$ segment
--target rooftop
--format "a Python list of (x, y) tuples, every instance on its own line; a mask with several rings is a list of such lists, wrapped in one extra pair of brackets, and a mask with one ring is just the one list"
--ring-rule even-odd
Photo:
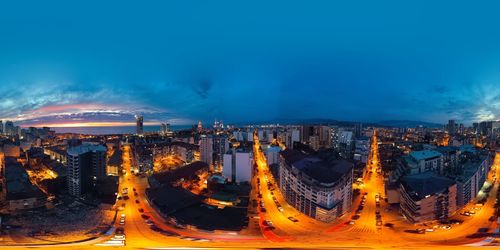
[(5, 160), (5, 173), (7, 196), (7, 200), (15, 200), (33, 198), (44, 198), (45, 194), (37, 187), (30, 182), (29, 177), (26, 171), (23, 167), (21, 163), (17, 162), (16, 158), (6, 157)]
[(407, 192), (414, 197), (411, 197), (416, 200), (420, 200), (426, 198), (426, 196), (444, 192), (451, 186), (456, 182), (444, 176), (438, 175), (432, 172), (427, 172), (421, 174), (406, 176), (402, 178), (402, 184)]
[(83, 144), (78, 146), (70, 148), (67, 152), (71, 155), (80, 155), (89, 152), (94, 152), (98, 151), (105, 152), (107, 148), (101, 145), (89, 144)]
[(441, 153), (433, 150), (424, 150), (420, 151), (414, 151), (410, 153), (410, 156), (416, 160), (418, 161), (430, 159), (434, 158), (439, 157), (442, 155)]
[(321, 183), (333, 183), (338, 181), (354, 167), (354, 164), (348, 161), (341, 159), (329, 162), (323, 160), (317, 157), (309, 156), (299, 151), (289, 149), (285, 149), (281, 154), (284, 158), (287, 164), (295, 168), (304, 173), (310, 177)]

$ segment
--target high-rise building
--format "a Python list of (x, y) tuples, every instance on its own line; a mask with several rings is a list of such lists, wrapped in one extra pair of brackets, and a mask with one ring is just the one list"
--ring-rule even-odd
[(446, 125), (446, 130), (447, 130), (449, 134), (455, 134), (457, 131), (457, 126), (455, 120), (449, 120), (447, 126)]
[(3, 122), (4, 121), (0, 120), (0, 135), (3, 134)]
[(96, 185), (97, 181), (103, 179), (106, 175), (106, 147), (100, 145), (85, 144), (68, 149), (67, 154), (67, 182), (69, 194), (76, 197), (80, 197), (89, 191)]
[(213, 163), (213, 139), (211, 135), (202, 135), (200, 139), (200, 161), (204, 162), (210, 165), (214, 164)]
[(160, 133), (163, 135), (165, 135), (167, 132), (166, 124), (162, 123), (160, 127)]
[(213, 136), (213, 154), (214, 152), (213, 159), (213, 166), (214, 166), (216, 170), (222, 170), (223, 160), (223, 156), (229, 149), (229, 143), (228, 139), (226, 135), (219, 134)]
[(302, 127), (301, 125), (301, 131), (300, 133), (301, 137), (301, 141), (302, 143), (306, 143), (309, 142), (309, 136), (314, 135), (314, 127), (312, 126), (307, 125), (303, 125)]
[(12, 121), (6, 121), (5, 125), (4, 126), (4, 134), (12, 136), (17, 134), (17, 131)]
[(252, 167), (253, 159), (251, 151), (239, 148), (237, 149), (230, 149), (227, 153), (223, 155), (223, 175), (228, 178), (229, 182), (250, 182), (252, 175)]
[(414, 223), (437, 220), (438, 221), (445, 220), (455, 212), (457, 208), (457, 186), (455, 181), (443, 176), (438, 175), (435, 173), (428, 172), (422, 174), (406, 176), (402, 178), (400, 186), (400, 209), (405, 218), (411, 222)]
[(143, 116), (137, 115), (136, 118), (136, 130), (137, 130), (136, 132), (138, 135), (142, 135), (144, 133), (143, 122)]
[(356, 123), (354, 127), (354, 135), (356, 138), (360, 138), (362, 134), (362, 123)]
[(201, 133), (203, 130), (202, 123), (200, 120), (198, 123), (197, 129), (198, 133)]
[(352, 192), (353, 164), (345, 160), (338, 160), (334, 162), (327, 162), (313, 156), (307, 155), (300, 151), (286, 149), (280, 153), (279, 170), (279, 187), (287, 202), (302, 213), (317, 220), (325, 222), (330, 222), (350, 212), (352, 204)]

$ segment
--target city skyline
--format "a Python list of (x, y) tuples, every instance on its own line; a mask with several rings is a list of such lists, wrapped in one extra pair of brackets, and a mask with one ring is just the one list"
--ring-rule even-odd
[(107, 126), (134, 125), (134, 115), (141, 113), (149, 124), (195, 124), (199, 120), (206, 122), (216, 119), (238, 123), (284, 119), (326, 118), (340, 120), (370, 122), (385, 120), (415, 120), (444, 124), (449, 118), (468, 125), (475, 121), (498, 120), (500, 116), (500, 95), (498, 65), (500, 36), (493, 31), (500, 21), (494, 10), (497, 2), (492, 7), (424, 2), (411, 4), (394, 2), (389, 5), (321, 2), (310, 4), (291, 2), (266, 3), (266, 8), (227, 1), (214, 3), (196, 2), (196, 8), (187, 3), (159, 2), (138, 6), (125, 2), (82, 5), (75, 9), (72, 4), (57, 1), (49, 3), (1, 3), (0, 28), (3, 33), (0, 42), (0, 119), (15, 121), (23, 126)]

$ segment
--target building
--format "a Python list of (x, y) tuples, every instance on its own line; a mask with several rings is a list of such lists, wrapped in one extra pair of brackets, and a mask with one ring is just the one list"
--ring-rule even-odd
[(252, 177), (253, 155), (251, 150), (247, 150), (242, 148), (232, 149), (223, 155), (223, 175), (227, 178), (229, 182), (234, 182), (238, 183), (243, 182), (250, 182)]
[(443, 155), (437, 151), (431, 150), (423, 150), (421, 151), (412, 151), (409, 155), (404, 157), (406, 163), (409, 168), (410, 174), (418, 174), (427, 172), (432, 171), (440, 173), (443, 173)]
[(370, 141), (370, 137), (360, 136), (355, 141), (354, 157), (352, 158), (355, 160), (360, 161), (363, 163), (367, 163), (370, 151), (371, 144)]
[(214, 164), (213, 163), (213, 139), (211, 135), (202, 135), (200, 139), (200, 161), (204, 162), (210, 165)]
[(165, 135), (167, 132), (166, 124), (162, 123), (160, 126), (160, 133), (161, 135)]
[(460, 151), (458, 147), (452, 146), (445, 146), (441, 147), (438, 147), (434, 149), (436, 151), (442, 154), (443, 158), (443, 166), (444, 170), (449, 169), (454, 167), (458, 164), (458, 160), (460, 153)]
[(445, 220), (457, 210), (457, 185), (454, 181), (446, 177), (440, 176), (432, 172), (428, 172), (420, 174), (407, 176), (403, 177), (400, 186), (400, 208), (403, 215), (408, 221), (415, 223), (438, 220)]
[(223, 157), (225, 153), (229, 150), (229, 142), (227, 136), (222, 134), (217, 134), (212, 137), (213, 143), (213, 165), (215, 169), (215, 170), (220, 171), (222, 170), (223, 164)]
[(5, 193), (5, 197), (7, 204), (7, 209), (12, 212), (13, 211), (23, 210), (36, 208), (45, 206), (47, 199), (46, 195), (36, 186), (32, 184), (26, 171), (21, 163), (17, 162), (16, 158), (6, 157), (3, 162), (5, 190), (1, 190)]
[(456, 124), (455, 120), (449, 120), (447, 125), (444, 127), (446, 127), (446, 131), (450, 134), (455, 134), (457, 132), (458, 128), (457, 124)]
[(80, 197), (85, 194), (93, 188), (97, 182), (97, 180), (104, 178), (106, 175), (106, 147), (101, 145), (83, 144), (79, 146), (71, 148), (67, 151), (67, 182), (69, 194), (76, 197)]
[(360, 138), (362, 136), (363, 128), (362, 123), (356, 123), (354, 127), (354, 135), (356, 138)]
[(268, 146), (265, 152), (267, 163), (267, 165), (278, 164), (279, 162), (279, 153), (281, 152), (281, 148), (277, 146)]
[(353, 158), (354, 150), (354, 142), (353, 133), (352, 131), (342, 130), (338, 130), (338, 135), (335, 141), (336, 145), (332, 146), (338, 151), (341, 156), (347, 159), (351, 159)]
[(477, 197), (487, 178), (487, 175), (491, 167), (491, 163), (487, 154), (475, 154), (474, 156), (462, 163), (458, 167), (460, 172), (455, 175), (454, 178), (457, 183), (457, 205), (459, 208), (463, 207), (473, 200)]
[(202, 123), (200, 120), (198, 123), (197, 129), (198, 133), (201, 133), (203, 130)]
[(144, 116), (136, 115), (136, 134), (139, 135), (143, 135), (144, 133), (143, 120), (144, 118), (142, 117)]
[(4, 134), (4, 129), (3, 122), (4, 121), (0, 120), (0, 135)]
[(7, 135), (12, 136), (17, 135), (17, 131), (18, 132), (14, 125), (12, 121), (6, 121), (4, 125), (3, 131), (4, 129), (4, 134)]
[(353, 164), (344, 160), (339, 160), (332, 162), (326, 162), (316, 157), (313, 157), (296, 150), (286, 149), (280, 153), (279, 173), (279, 185), (280, 189), (288, 203), (304, 214), (319, 221), (330, 222), (350, 211), (352, 203), (352, 188)]
[(313, 135), (311, 136), (309, 136), (309, 145), (313, 150), (318, 151), (320, 147), (320, 141), (319, 136)]
[(19, 158), (21, 154), (21, 150), (20, 146), (12, 144), (4, 144), (2, 150), (6, 158), (7, 157)]
[(48, 147), (44, 148), (44, 154), (48, 155), (52, 161), (53, 160), (54, 160), (59, 162), (63, 164), (66, 164), (67, 158), (67, 152), (61, 147), (56, 146), (52, 147)]

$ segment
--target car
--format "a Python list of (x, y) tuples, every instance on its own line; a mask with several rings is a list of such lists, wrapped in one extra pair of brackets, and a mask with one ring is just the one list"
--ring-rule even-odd
[(115, 234), (115, 237), (114, 235), (113, 239), (118, 240), (125, 240), (125, 235), (123, 234)]
[(449, 225), (443, 225), (442, 228), (448, 230), (452, 229), (451, 228), (451, 226)]
[(268, 220), (264, 220), (263, 223), (263, 225), (268, 226), (273, 226), (273, 225), (272, 221)]
[(136, 190), (136, 188), (133, 188), (134, 193)]
[(382, 221), (381, 220), (377, 220), (376, 222), (376, 226), (382, 226)]
[(259, 210), (264, 213), (268, 211), (263, 207)]
[(354, 225), (355, 224), (355, 220), (351, 220), (347, 223), (350, 225)]
[(360, 216), (359, 215), (355, 215), (351, 217), (353, 218), (351, 219), (356, 220), (360, 218)]
[(298, 222), (299, 220), (291, 216), (287, 218), (289, 219), (289, 220), (293, 222)]
[(144, 210), (143, 208), (139, 208), (138, 210), (141, 214), (142, 212), (143, 214)]
[(115, 234), (124, 234), (124, 228), (122, 227), (117, 227), (115, 231)]
[(284, 212), (284, 211), (283, 207), (279, 206), (278, 205), (278, 209), (280, 212)]
[(434, 228), (428, 228), (424, 230), (427, 232), (434, 232)]
[(139, 201), (140, 200), (135, 200), (135, 204), (136, 202), (138, 205)]
[(150, 229), (157, 232), (160, 232), (162, 230), (160, 228), (153, 224), (153, 225), (150, 226)]
[(461, 215), (466, 216), (468, 216), (472, 215), (468, 212), (464, 212), (462, 213), (461, 214)]
[(141, 214), (141, 218), (145, 219), (149, 219), (151, 217), (145, 214)]

